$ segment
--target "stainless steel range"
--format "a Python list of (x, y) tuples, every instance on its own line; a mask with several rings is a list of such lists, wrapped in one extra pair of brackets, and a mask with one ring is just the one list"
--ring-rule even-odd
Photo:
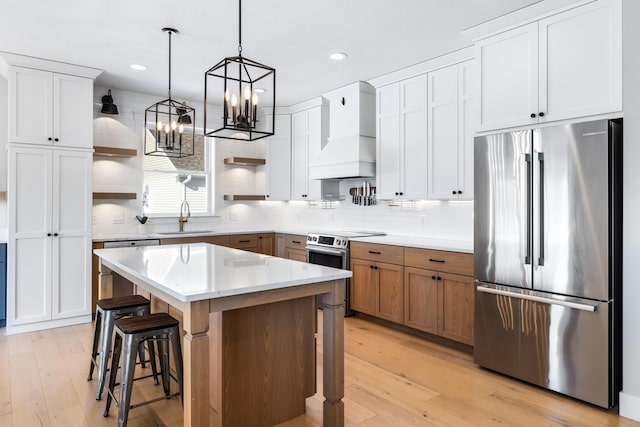
[[(307, 235), (306, 252), (306, 259), (308, 263), (326, 266), (348, 270), (350, 269), (349, 256), (349, 241), (354, 238), (384, 235), (386, 233), (371, 231), (346, 230), (334, 233), (310, 233)], [(351, 316), (353, 312), (350, 307), (350, 281), (348, 278), (346, 282), (345, 303), (345, 316)]]

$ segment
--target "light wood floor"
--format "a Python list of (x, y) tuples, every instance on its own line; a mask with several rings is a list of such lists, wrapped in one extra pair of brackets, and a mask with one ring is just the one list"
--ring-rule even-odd
[[(640, 424), (588, 405), (475, 367), (470, 355), (357, 318), (345, 318), (345, 408), (346, 426), (636, 426)], [(8, 336), (0, 331), (0, 427), (57, 426), (116, 426), (117, 408), (112, 407), (110, 418), (103, 418), (104, 401), (95, 401), (95, 381), (86, 381), (93, 324)], [(130, 427), (182, 426), (181, 409), (178, 399), (170, 399), (132, 410), (129, 419)], [(321, 392), (307, 400), (307, 415), (281, 425), (288, 427), (321, 426)], [(133, 399), (158, 394), (160, 388), (150, 384), (136, 386)]]

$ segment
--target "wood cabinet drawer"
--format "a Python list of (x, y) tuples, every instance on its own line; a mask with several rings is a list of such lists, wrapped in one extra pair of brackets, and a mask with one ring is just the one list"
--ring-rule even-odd
[(473, 255), (465, 253), (443, 251), (415, 248), (405, 248), (404, 257), (404, 265), (407, 266), (457, 274), (468, 276), (473, 276)]
[(356, 242), (351, 242), (350, 247), (350, 257), (355, 258), (382, 262), (401, 265), (403, 264), (404, 254), (404, 247)]
[(231, 247), (240, 249), (245, 248), (257, 248), (257, 234), (239, 234), (235, 235), (230, 235), (229, 238)]
[(294, 249), (305, 250), (306, 244), (306, 236), (304, 235), (299, 235), (287, 234), (286, 237), (286, 247), (289, 248)]

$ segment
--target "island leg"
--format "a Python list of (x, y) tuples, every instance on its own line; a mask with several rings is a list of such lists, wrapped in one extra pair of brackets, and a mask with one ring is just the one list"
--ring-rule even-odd
[(183, 326), (185, 333), (183, 341), (183, 367), (184, 389), (183, 403), (184, 407), (184, 427), (201, 427), (210, 425), (209, 382), (209, 339), (207, 333), (209, 326), (209, 300), (185, 303), (183, 315)]
[(102, 259), (101, 258), (99, 263), (98, 294), (98, 299), (112, 298), (113, 294), (113, 278), (112, 271), (102, 263)]
[(345, 279), (333, 281), (332, 293), (319, 295), (323, 312), (323, 389), (325, 400), (323, 404), (323, 427), (344, 427), (344, 403), (342, 399), (344, 395), (344, 317)]

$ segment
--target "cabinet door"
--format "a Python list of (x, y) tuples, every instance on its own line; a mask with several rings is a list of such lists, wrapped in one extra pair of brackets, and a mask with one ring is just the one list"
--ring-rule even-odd
[(306, 251), (295, 249), (287, 248), (286, 251), (287, 256), (286, 257), (287, 259), (296, 261), (305, 262), (306, 262)]
[(438, 334), (438, 281), (436, 280), (437, 274), (433, 271), (409, 267), (405, 267), (404, 294), (405, 301), (404, 320), (405, 325), (433, 334)]
[(93, 148), (93, 83), (91, 79), (61, 74), (53, 74), (53, 128), (54, 146)]
[[(17, 325), (51, 319), (52, 237), (47, 235), (53, 231), (51, 222), (52, 214), (52, 150), (29, 148), (17, 148), (11, 147), (9, 151), (8, 200), (9, 233), (8, 258), (8, 283), (7, 294), (8, 312), (7, 325)], [(91, 254), (88, 247), (83, 255), (87, 257)]]
[(350, 284), (350, 297), (351, 295), (350, 305), (351, 309), (360, 312), (372, 315), (376, 314), (375, 306), (376, 304), (376, 296), (375, 286), (377, 278), (377, 271), (372, 267), (376, 264), (369, 261), (351, 258), (350, 263), (350, 267), (353, 274)]
[(287, 258), (286, 236), (284, 234), (278, 233), (275, 236), (275, 256), (281, 258)]
[(460, 155), (459, 144), (459, 106), (458, 85), (459, 81), (457, 64), (429, 73), (428, 78), (429, 85), (428, 120), (428, 198), (433, 199), (457, 199), (458, 187), (458, 160)]
[(381, 318), (398, 323), (403, 323), (404, 317), (404, 267), (400, 265), (381, 263), (375, 263), (373, 271), (377, 273), (376, 294), (376, 310), (375, 315)]
[(53, 149), (53, 211), (52, 296), (52, 319), (72, 317), (91, 313), (91, 257), (92, 184), (92, 153)]
[(298, 113), (292, 114), (291, 118), (292, 140), (292, 163), (291, 167), (292, 173), (292, 183), (291, 200), (305, 200), (305, 196), (308, 191), (308, 118), (306, 110)]
[(477, 88), (474, 85), (476, 72), (475, 61), (469, 60), (458, 65), (458, 112), (459, 139), (458, 142), (459, 151), (458, 156), (458, 190), (457, 199), (473, 200), (474, 194), (474, 135), (478, 128), (478, 113), (476, 91)]
[(266, 194), (267, 200), (272, 201), (287, 201), (291, 199), (291, 120), (289, 115), (276, 115), (275, 120), (275, 134), (266, 141), (266, 178), (267, 183)]
[[(538, 23), (536, 22), (478, 41), (475, 46), (475, 57), (477, 61), (479, 80), (478, 86), (480, 90), (480, 131), (484, 131), (537, 123), (538, 103)], [(531, 114), (537, 114), (532, 119)]]
[[(9, 81), (9, 142), (32, 144), (52, 144), (53, 130), (53, 115), (52, 111), (53, 105), (53, 86), (52, 73), (43, 71), (18, 67), (11, 67)], [(88, 113), (92, 114), (93, 109), (89, 104)], [(88, 122), (92, 127), (92, 117)]]
[(258, 236), (258, 253), (267, 255), (274, 256), (275, 252), (275, 233), (259, 233)]
[(309, 160), (318, 157), (325, 143), (328, 133), (328, 120), (325, 119), (328, 117), (328, 111), (326, 106), (319, 106), (308, 110), (308, 157), (305, 165), (307, 184), (307, 197), (304, 199), (313, 200), (318, 200), (322, 198), (321, 185), (321, 180), (313, 179), (309, 179)]
[(390, 199), (398, 197), (400, 189), (400, 126), (399, 97), (399, 82), (378, 89), (376, 93), (376, 172), (377, 199)]
[(422, 199), (427, 198), (427, 125), (427, 75), (425, 74), (400, 82), (400, 156), (401, 160), (400, 167), (400, 193), (401, 198)]
[(439, 280), (438, 289), (438, 295), (440, 311), (438, 322), (438, 335), (469, 345), (473, 345), (474, 323), (474, 283), (472, 277), (445, 273), (438, 273)]
[(597, 1), (539, 21), (540, 73), (539, 109), (546, 114), (540, 118), (540, 122), (557, 120), (613, 112), (622, 110), (622, 93), (621, 18), (620, 3), (616, 1)]

